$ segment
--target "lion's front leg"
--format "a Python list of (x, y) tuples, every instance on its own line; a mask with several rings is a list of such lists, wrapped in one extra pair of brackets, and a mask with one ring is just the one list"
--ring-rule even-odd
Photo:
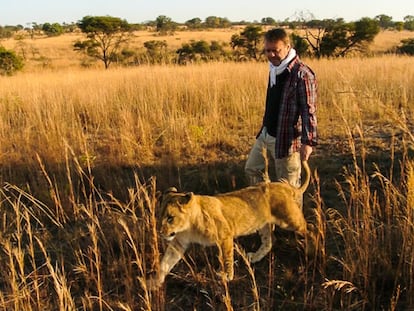
[(261, 228), (258, 232), (261, 240), (261, 244), (258, 250), (254, 253), (250, 252), (246, 255), (251, 263), (254, 263), (259, 261), (267, 254), (271, 251), (272, 245), (272, 229), (270, 224), (266, 224), (265, 226)]
[(233, 239), (231, 238), (226, 238), (221, 242), (219, 246), (221, 250), (221, 253), (223, 258), (224, 270), (228, 281), (233, 280), (234, 276), (234, 258)]
[(154, 277), (152, 277), (148, 280), (147, 285), (150, 289), (155, 289), (162, 285), (166, 277), (172, 269), (184, 255), (186, 250), (187, 246), (182, 244), (175, 238), (168, 246), (164, 255), (161, 261), (159, 273)]

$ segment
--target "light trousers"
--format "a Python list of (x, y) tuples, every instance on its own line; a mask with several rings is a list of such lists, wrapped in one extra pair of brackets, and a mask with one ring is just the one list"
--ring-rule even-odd
[(296, 152), (285, 158), (279, 159), (275, 159), (275, 150), (276, 138), (268, 134), (265, 126), (255, 142), (251, 150), (245, 165), (245, 171), (249, 184), (252, 185), (262, 181), (270, 181), (266, 169), (267, 154), (270, 154), (275, 163), (275, 171), (276, 181), (279, 181), (283, 179), (287, 180), (293, 187), (300, 187), (301, 183), (301, 168), (300, 153)]

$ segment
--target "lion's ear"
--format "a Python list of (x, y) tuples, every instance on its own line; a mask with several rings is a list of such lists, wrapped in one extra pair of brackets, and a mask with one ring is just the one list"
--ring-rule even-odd
[(164, 194), (173, 193), (177, 193), (178, 191), (176, 187), (171, 187), (167, 188), (164, 192)]
[(192, 192), (186, 192), (188, 193), (184, 193), (186, 194), (180, 198), (180, 204), (184, 205), (189, 203), (193, 197), (194, 195), (194, 193)]

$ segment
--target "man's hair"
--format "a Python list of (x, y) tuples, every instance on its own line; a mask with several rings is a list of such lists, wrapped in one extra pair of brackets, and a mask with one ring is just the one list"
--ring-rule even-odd
[(282, 28), (274, 28), (269, 30), (264, 34), (265, 41), (271, 42), (282, 41), (286, 44), (290, 44), (290, 40), (289, 36), (286, 31)]

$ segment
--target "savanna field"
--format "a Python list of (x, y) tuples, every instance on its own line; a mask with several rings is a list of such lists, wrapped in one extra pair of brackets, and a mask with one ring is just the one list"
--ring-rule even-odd
[[(28, 59), (24, 71), (10, 77), (0, 77), (0, 274), (0, 310), (360, 310), (414, 310), (414, 105), (414, 58), (384, 53), (405, 38), (413, 37), (413, 33), (384, 31), (371, 43), (369, 56), (332, 59), (305, 59), (318, 77), (318, 121), (319, 143), (310, 160), (313, 177), (305, 196), (304, 214), (318, 230), (318, 246), (314, 255), (305, 254), (296, 242), (294, 234), (276, 228), (273, 251), (259, 263), (250, 266), (241, 249), (249, 251), (258, 247), (259, 238), (255, 235), (236, 240), (235, 281), (227, 282), (216, 276), (220, 266), (216, 248), (191, 247), (186, 256), (173, 270), (160, 290), (150, 291), (146, 286), (146, 278), (157, 269), (166, 245), (157, 234), (157, 211), (156, 192), (175, 185), (179, 190), (205, 194), (222, 193), (247, 186), (243, 170), (246, 158), (262, 120), (268, 71), (266, 62), (216, 62), (183, 66), (165, 65), (102, 68), (102, 64), (82, 68), (83, 57), (71, 47), (79, 35), (64, 35), (59, 37), (1, 41), (6, 48), (25, 50)], [(184, 32), (161, 38), (176, 46), (192, 38), (228, 41), (234, 32), (228, 31)], [(136, 46), (154, 38), (150, 32), (139, 32), (134, 40)]]

